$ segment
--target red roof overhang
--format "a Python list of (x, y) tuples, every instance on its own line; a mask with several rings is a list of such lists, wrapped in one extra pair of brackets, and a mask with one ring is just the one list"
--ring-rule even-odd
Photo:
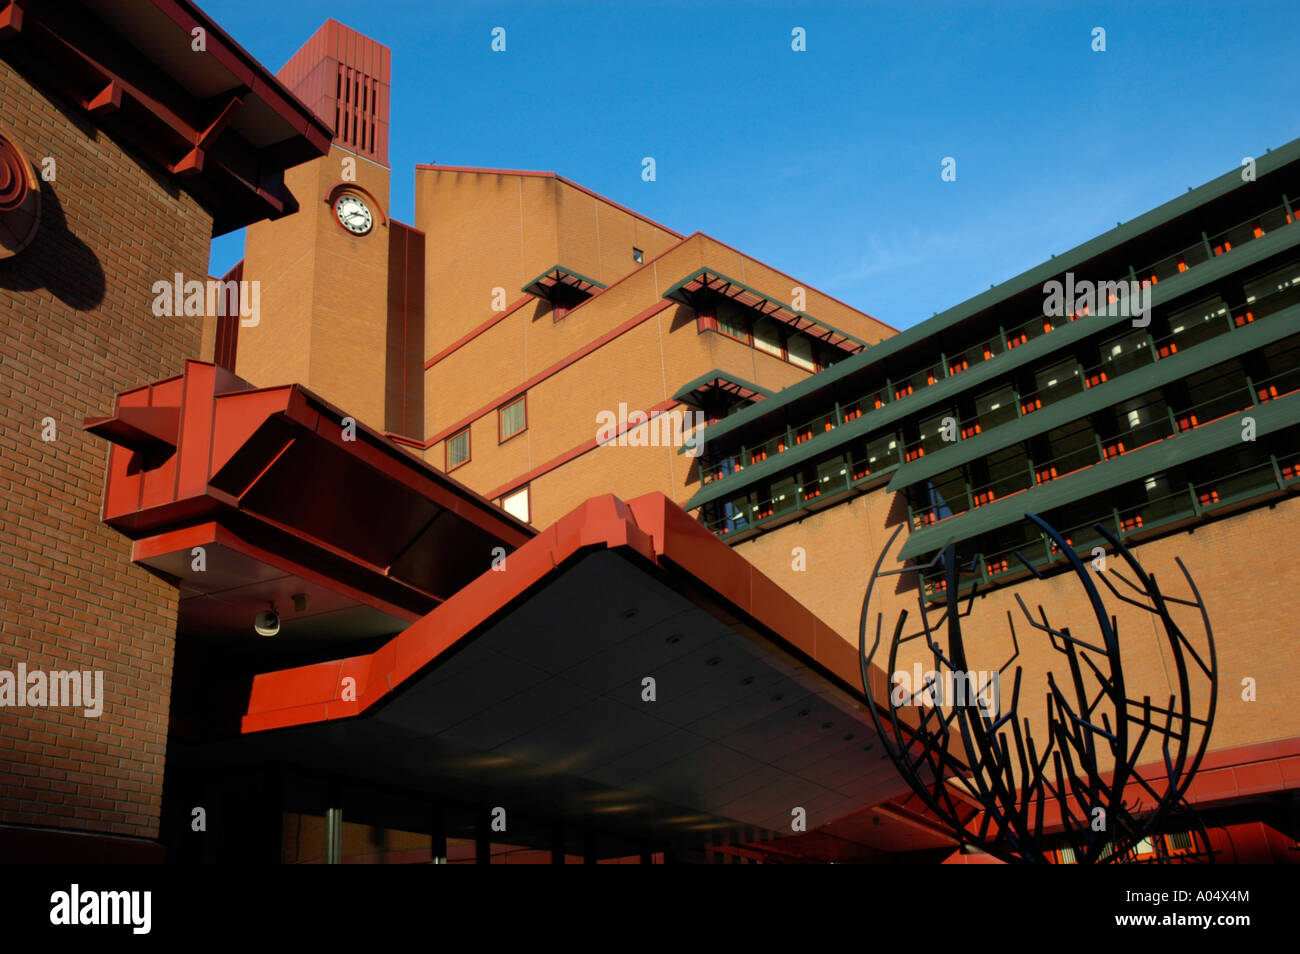
[[(184, 546), (177, 533), (210, 523), (241, 544), (277, 554), (365, 597), (370, 604), (407, 619), (423, 614), (490, 566), (495, 553), (507, 554), (532, 537), (535, 531), (358, 422), (298, 385), (257, 389), (212, 364), (188, 360), (183, 375), (120, 394), (113, 416), (87, 419), (86, 429), (111, 441), (102, 516), (106, 523), (137, 541), (137, 560), (168, 576), (167, 571), (144, 560)], [(197, 586), (207, 577), (194, 573), (187, 583)]]
[[(232, 685), (218, 694), (242, 714), (243, 737), (203, 743), (194, 758), (263, 758), (324, 770), (344, 763), (358, 779), (426, 791), (475, 789), (548, 816), (596, 821), (613, 812), (619, 825), (679, 834), (707, 833), (754, 844), (787, 830), (793, 805), (829, 838), (818, 857), (877, 851), (904, 826), (913, 844), (945, 844), (943, 834), (905, 814), (903, 784), (874, 735), (854, 647), (660, 493), (625, 503), (611, 496), (594, 498), (539, 534), (359, 423), (350, 435), (345, 414), (299, 386), (257, 389), (212, 364), (189, 361), (182, 375), (120, 394), (112, 416), (87, 420), (87, 429), (110, 440), (103, 519), (134, 540), (132, 560), (182, 587), (182, 635), (252, 640), (250, 594), (285, 607), (291, 594), (306, 593), (316, 615), (298, 621), (319, 647), (400, 631), (374, 652), (259, 674), (246, 698)], [(855, 821), (862, 808), (891, 800), (889, 830)], [(641, 696), (645, 677), (656, 678), (658, 698), (651, 704)], [(873, 669), (872, 693), (883, 699), (887, 680)], [(193, 548), (207, 550), (207, 569), (194, 571)]]
[[(183, 183), (214, 216), (213, 234), (222, 234), (263, 218), (276, 218), (298, 208), (283, 182), (284, 169), (327, 153), (333, 131), (189, 0), (147, 0), (125, 3), (114, 0), (0, 0), (0, 54), (61, 92), (92, 116), (97, 124), (121, 136)], [(194, 48), (201, 30), (202, 49)]]
[[(622, 806), (623, 820), (682, 830), (709, 830), (757, 841), (789, 827), (792, 805), (807, 809), (809, 829), (902, 794), (903, 783), (877, 742), (861, 689), (856, 649), (660, 493), (625, 502), (611, 496), (593, 498), (511, 554), (503, 568), (486, 572), (374, 653), (256, 675), (243, 724), (246, 742), (264, 753), (283, 749), (348, 763), (352, 771), (388, 783), (418, 787), (450, 780), (550, 801), (536, 810), (582, 815), (584, 805)], [(657, 700), (643, 699), (645, 677), (656, 679)], [(884, 692), (885, 675), (875, 671), (875, 691)]]

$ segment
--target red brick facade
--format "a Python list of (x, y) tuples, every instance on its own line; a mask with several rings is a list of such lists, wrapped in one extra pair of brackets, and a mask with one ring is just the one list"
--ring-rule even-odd
[[(110, 410), (116, 393), (173, 373), (200, 348), (200, 318), (154, 318), (152, 285), (181, 271), (186, 277), (206, 278), (211, 216), (188, 194), (93, 124), (78, 107), (0, 62), (0, 127), (39, 168), (46, 157), (53, 159), (54, 180), (42, 182), (43, 220), (31, 246), (0, 265), (0, 411), (5, 425), (0, 432), (0, 599), (0, 670), (103, 670), (103, 713), (94, 719), (73, 708), (0, 707), (0, 824), (90, 831), (150, 839), (157, 837), (176, 623), (177, 590), (129, 562), (129, 542), (99, 521), (107, 446), (81, 429), (83, 418)], [(56, 440), (42, 439), (45, 418), (53, 418)]]

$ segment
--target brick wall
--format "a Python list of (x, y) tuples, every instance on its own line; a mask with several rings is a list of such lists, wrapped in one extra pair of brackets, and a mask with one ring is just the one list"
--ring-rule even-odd
[[(1219, 669), (1219, 697), (1210, 751), (1293, 738), (1300, 734), (1300, 719), (1289, 682), (1300, 660), (1287, 572), (1300, 560), (1300, 541), (1292, 529), (1300, 517), (1300, 500), (1291, 497), (1134, 546), (1134, 555), (1171, 596), (1186, 597), (1189, 592), (1173, 558), (1181, 557), (1203, 596), (1215, 635)], [(856, 649), (861, 600), (874, 563), (896, 525), (907, 518), (901, 498), (881, 488), (738, 544), (735, 551), (822, 618)], [(1045, 636), (1029, 627), (1013, 597), (1018, 593), (1033, 612), (1041, 605), (1055, 624), (1068, 622), (1082, 639), (1095, 639), (1098, 631), (1081, 585), (1072, 574), (1056, 574), (1039, 581), (1025, 579), (979, 596), (963, 625), (971, 669), (997, 669), (1013, 655), (1006, 613), (1015, 618), (1026, 697), (1021, 713), (1040, 723), (1048, 668), (1061, 673), (1064, 657), (1052, 651)], [(1166, 701), (1176, 687), (1163, 634), (1152, 616), (1124, 605), (1100, 588), (1109, 608), (1118, 618), (1126, 688), (1130, 696)], [(914, 575), (886, 581), (872, 612), (882, 611), (889, 632), (901, 610), (909, 609), (908, 627), (918, 624)], [(1197, 615), (1184, 607), (1170, 609), (1199, 653), (1204, 647), (1204, 632)], [(918, 660), (931, 669), (933, 661), (917, 641), (900, 653), (900, 670), (908, 671)], [(1243, 699), (1244, 679), (1254, 680), (1255, 699)], [(1132, 577), (1112, 553), (1108, 565)], [(1148, 744), (1146, 759), (1159, 759), (1159, 749)], [(888, 660), (884, 644), (876, 661)], [(796, 559), (795, 547), (803, 548), (803, 559)], [(907, 539), (904, 531), (893, 552)]]
[[(81, 431), (84, 416), (110, 413), (116, 392), (178, 372), (184, 357), (198, 355), (200, 318), (154, 318), (152, 284), (179, 271), (189, 278), (206, 278), (211, 218), (194, 200), (96, 128), (79, 109), (0, 62), (0, 125), (36, 165), (47, 155), (56, 159), (56, 181), (43, 183), (43, 223), (32, 245), (0, 267), (0, 669), (103, 670), (103, 714), (96, 719), (69, 708), (0, 708), (0, 825), (37, 826), (148, 838), (157, 836), (168, 717), (177, 603), (177, 590), (129, 563), (129, 542), (98, 520), (107, 444)], [(42, 418), (54, 418), (57, 440), (42, 440)]]

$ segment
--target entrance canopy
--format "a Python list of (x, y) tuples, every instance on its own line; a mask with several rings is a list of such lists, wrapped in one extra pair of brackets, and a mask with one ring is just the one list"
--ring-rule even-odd
[[(178, 648), (200, 638), (211, 646), (238, 645), (242, 677), (214, 690), (230, 673), (193, 666), (175, 693), (199, 692), (234, 703), (232, 730), (188, 732), (185, 762), (213, 769), (256, 762), (344, 775), (367, 784), (508, 807), (522, 813), (654, 837), (756, 842), (792, 833), (792, 822), (805, 817), (808, 833), (906, 793), (872, 728), (855, 648), (660, 493), (625, 502), (611, 496), (593, 498), (539, 534), (299, 386), (257, 390), (209, 363), (189, 362), (183, 375), (122, 394), (112, 416), (88, 420), (87, 429), (111, 440), (104, 520), (134, 539), (132, 559), (181, 587)], [(839, 826), (862, 852), (899, 831), (876, 822)], [(253, 614), (274, 602), (284, 621), (273, 640), (252, 635)], [(917, 829), (913, 846), (947, 841)], [(873, 691), (883, 699), (885, 675), (875, 671)], [(172, 712), (197, 710), (176, 697)]]
[(810, 829), (901, 793), (901, 781), (879, 746), (859, 689), (857, 650), (659, 493), (625, 503), (609, 495), (585, 503), (374, 653), (256, 676), (242, 729), (257, 744), (326, 763), (346, 764), (387, 784), (429, 789), (452, 782), (506, 803), (566, 818), (617, 815), (617, 821), (657, 832), (721, 830), (755, 839), (790, 828), (794, 810), (803, 808)]

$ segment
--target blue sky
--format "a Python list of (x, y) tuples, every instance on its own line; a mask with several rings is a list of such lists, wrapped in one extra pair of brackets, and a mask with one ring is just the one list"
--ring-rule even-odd
[[(675, 3), (444, 3), (424, 0), (201, 0), (204, 10), (273, 71), (329, 16), (392, 47), (392, 215), (411, 222), (415, 163), (546, 170), (558, 173), (684, 233), (704, 231), (899, 328), (907, 327), (1239, 165), (1241, 160), (1300, 136), (1300, 9), (1294, 1), (1235, 3)], [(242, 255), (241, 234), (215, 241), (211, 271), (219, 275)], [(496, 25), (507, 29), (506, 53), (489, 50)], [(792, 28), (806, 29), (807, 52), (791, 51)], [(956, 158), (956, 182), (941, 181), (942, 158)], [(644, 156), (656, 158), (657, 181), (640, 179)], [(1106, 52), (1092, 51), (1092, 29), (1106, 29)]]

